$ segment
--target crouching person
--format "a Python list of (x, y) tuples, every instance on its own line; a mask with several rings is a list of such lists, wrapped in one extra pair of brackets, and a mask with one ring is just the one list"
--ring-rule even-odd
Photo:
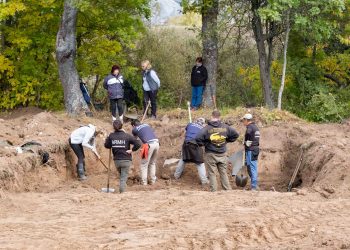
[(115, 131), (109, 135), (106, 139), (104, 144), (105, 148), (112, 149), (113, 157), (120, 179), (119, 190), (120, 194), (125, 191), (130, 167), (132, 163), (132, 152), (138, 150), (141, 146), (141, 142), (131, 135), (126, 133), (122, 128), (122, 122), (119, 120), (114, 120), (113, 125)]
[(97, 154), (95, 140), (97, 134), (95, 125), (90, 124), (86, 126), (83, 126), (73, 131), (70, 136), (69, 141), (70, 146), (76, 155), (78, 159), (78, 162), (76, 166), (77, 168), (77, 173), (79, 180), (83, 181), (87, 179), (85, 175), (85, 156), (83, 147), (86, 147), (92, 150), (99, 159), (100, 157), (98, 153)]
[(203, 149), (197, 144), (195, 139), (198, 133), (203, 129), (205, 122), (205, 118), (198, 118), (195, 123), (189, 123), (186, 128), (185, 140), (182, 149), (182, 159), (180, 159), (174, 174), (175, 179), (179, 179), (181, 176), (185, 166), (185, 163), (191, 162), (197, 165), (198, 174), (202, 185), (208, 184), (208, 180), (206, 175), (206, 171), (203, 158)]

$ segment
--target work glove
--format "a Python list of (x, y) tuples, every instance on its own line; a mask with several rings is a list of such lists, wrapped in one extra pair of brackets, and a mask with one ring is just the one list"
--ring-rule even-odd
[(249, 147), (252, 145), (252, 141), (248, 140), (246, 142), (245, 140), (245, 144), (248, 148)]

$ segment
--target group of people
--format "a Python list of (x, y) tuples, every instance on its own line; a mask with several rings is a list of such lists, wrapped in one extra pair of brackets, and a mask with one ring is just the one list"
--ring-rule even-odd
[[(125, 80), (121, 74), (121, 70), (119, 65), (113, 65), (111, 69), (111, 73), (105, 77), (103, 85), (106, 90), (107, 90), (110, 104), (110, 109), (112, 116), (112, 121), (119, 120), (123, 121), (123, 117), (125, 110), (124, 104), (125, 94), (125, 87), (130, 84)], [(160, 82), (159, 78), (157, 74), (152, 68), (151, 64), (147, 59), (141, 63), (142, 73), (143, 102), (143, 109), (145, 114), (148, 103), (150, 102), (151, 106), (151, 116), (154, 120), (157, 116), (157, 94), (160, 87)]]
[[(110, 109), (112, 116), (112, 121), (118, 119), (122, 121), (125, 110), (124, 104), (125, 94), (125, 87), (130, 84), (126, 81), (125, 81), (121, 73), (121, 69), (119, 65), (113, 65), (110, 74), (104, 78), (103, 86), (107, 90), (110, 104)], [(150, 103), (151, 109), (151, 118), (156, 120), (157, 114), (157, 96), (160, 85), (160, 80), (156, 72), (152, 67), (150, 61), (146, 60), (141, 63), (142, 75), (143, 103), (143, 112), (146, 112), (148, 104)], [(195, 65), (192, 69), (191, 76), (191, 83), (192, 91), (191, 106), (192, 110), (196, 110), (202, 106), (202, 99), (208, 77), (207, 69), (203, 65), (203, 61), (202, 57), (197, 57)], [(81, 87), (85, 100), (86, 93), (85, 89)]]
[[(226, 153), (227, 149), (226, 147), (227, 143), (235, 142), (239, 136), (235, 129), (221, 121), (220, 111), (214, 110), (210, 120), (205, 124), (205, 118), (199, 118), (193, 123), (189, 123), (186, 127), (185, 139), (182, 148), (182, 156), (178, 164), (174, 174), (175, 179), (179, 179), (183, 172), (186, 163), (191, 162), (196, 164), (200, 180), (203, 186), (209, 183), (211, 192), (217, 191), (216, 169), (219, 173), (222, 189), (230, 191), (231, 187), (227, 173), (228, 159)], [(104, 146), (112, 151), (114, 162), (119, 174), (120, 180), (119, 191), (124, 192), (126, 188), (126, 184), (128, 177), (129, 169), (132, 163), (132, 153), (141, 149), (141, 164), (140, 168), (142, 185), (154, 184), (157, 180), (156, 173), (156, 164), (160, 146), (159, 141), (152, 127), (148, 124), (142, 123), (136, 119), (131, 121), (132, 128), (131, 135), (121, 128), (124, 126), (120, 119), (116, 119), (113, 123), (114, 132), (110, 134), (105, 141)], [(251, 179), (251, 189), (255, 191), (258, 187), (258, 177), (257, 164), (259, 152), (259, 145), (260, 133), (258, 128), (254, 122), (251, 114), (246, 114), (242, 119), (243, 123), (247, 128), (244, 140), (246, 160), (249, 175)], [(98, 133), (95, 126), (89, 124), (73, 131), (69, 139), (69, 144), (78, 158), (77, 169), (77, 173), (80, 180), (86, 180), (85, 171), (85, 157), (83, 147), (90, 148), (99, 159), (100, 157), (96, 150), (95, 138)]]

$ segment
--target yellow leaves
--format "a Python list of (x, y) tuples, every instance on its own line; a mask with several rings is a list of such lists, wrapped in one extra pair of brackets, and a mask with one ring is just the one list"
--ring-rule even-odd
[(4, 55), (0, 54), (0, 80), (2, 74), (5, 73), (7, 77), (12, 77), (14, 72), (14, 67), (12, 61), (11, 61), (7, 58)]
[(27, 8), (26, 7), (22, 2), (21, 0), (13, 0), (6, 3), (1, 3), (0, 6), (0, 21), (7, 19), (9, 17), (13, 16), (18, 12), (23, 11)]
[[(327, 57), (321, 61), (317, 62), (317, 65), (327, 74), (331, 75), (341, 83), (345, 83), (350, 77), (349, 68), (350, 70), (350, 57), (349, 53), (345, 53), (341, 54), (339, 53), (332, 56)], [(335, 84), (335, 82), (331, 80), (328, 80), (330, 84)]]

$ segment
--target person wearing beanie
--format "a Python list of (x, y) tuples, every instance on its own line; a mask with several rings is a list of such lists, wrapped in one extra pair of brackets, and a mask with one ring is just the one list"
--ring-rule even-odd
[(182, 157), (179, 162), (175, 171), (174, 175), (175, 179), (179, 179), (184, 171), (185, 163), (189, 163), (191, 162), (196, 164), (200, 181), (203, 186), (208, 183), (203, 157), (203, 149), (197, 144), (195, 139), (198, 133), (203, 129), (205, 122), (205, 118), (198, 118), (195, 123), (190, 123), (186, 126), (185, 131), (185, 139), (182, 148)]
[(220, 176), (221, 184), (223, 190), (230, 190), (231, 186), (228, 178), (227, 171), (228, 159), (226, 153), (227, 149), (226, 144), (236, 141), (239, 136), (235, 129), (226, 124), (221, 121), (221, 113), (217, 110), (212, 111), (212, 117), (207, 126), (200, 131), (196, 137), (196, 141), (199, 146), (205, 146), (205, 161), (208, 168), (208, 172), (210, 184), (210, 190), (213, 192), (217, 191), (216, 169), (218, 171)]
[(106, 139), (104, 144), (105, 148), (111, 149), (113, 154), (113, 158), (120, 178), (119, 191), (120, 193), (125, 192), (130, 167), (132, 164), (132, 153), (138, 150), (141, 146), (141, 142), (131, 135), (126, 133), (122, 128), (123, 124), (120, 120), (115, 120), (113, 123), (114, 132), (109, 135)]
[(94, 125), (90, 124), (89, 125), (80, 127), (72, 132), (69, 139), (69, 144), (78, 159), (78, 161), (76, 165), (78, 178), (82, 181), (88, 179), (85, 175), (85, 156), (83, 147), (86, 147), (92, 150), (97, 157), (100, 158), (100, 157), (96, 150), (96, 146), (95, 139), (98, 132), (96, 132), (96, 128)]
[(123, 119), (124, 106), (123, 102), (124, 98), (124, 93), (123, 84), (124, 82), (123, 77), (120, 73), (120, 67), (117, 65), (113, 65), (111, 71), (109, 75), (105, 77), (103, 86), (108, 92), (108, 94), (110, 102), (110, 110), (112, 114), (112, 119), (113, 121), (117, 119), (117, 109), (118, 111), (118, 115), (120, 120), (122, 121)]
[(159, 78), (157, 74), (152, 68), (152, 66), (148, 60), (146, 60), (141, 63), (141, 67), (143, 71), (142, 81), (143, 93), (143, 113), (147, 112), (146, 111), (146, 108), (149, 101), (151, 102), (151, 115), (152, 119), (156, 119), (157, 115), (157, 96), (158, 90), (160, 87), (160, 82)]

